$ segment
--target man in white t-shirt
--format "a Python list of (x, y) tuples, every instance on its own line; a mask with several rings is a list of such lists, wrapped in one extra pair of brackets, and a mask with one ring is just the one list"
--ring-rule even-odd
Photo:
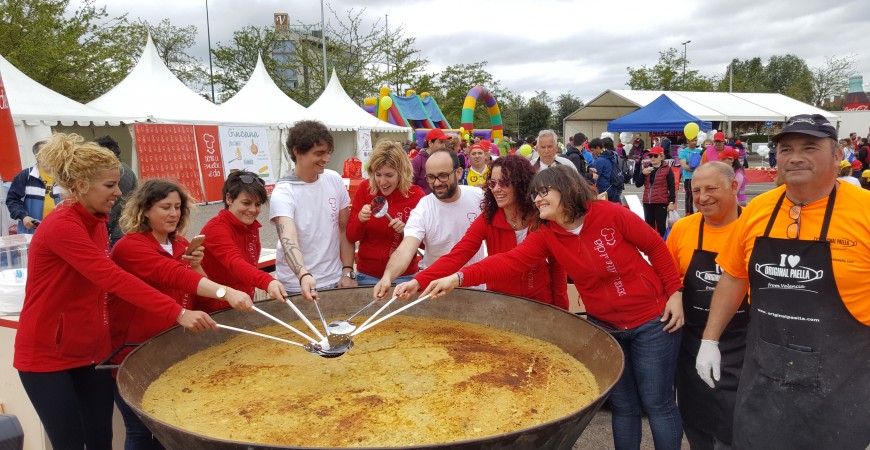
[[(475, 187), (458, 185), (462, 172), (457, 155), (448, 149), (432, 153), (426, 163), (426, 178), (433, 193), (424, 197), (412, 211), (404, 230), (404, 239), (391, 256), (382, 278), (374, 287), (374, 298), (385, 298), (389, 292), (391, 284), (407, 267), (422, 242), (427, 247), (421, 265), (425, 268), (433, 264), (436, 259), (448, 253), (462, 238), (471, 224), (481, 213), (482, 190)], [(473, 264), (485, 257), (485, 246), (480, 249), (466, 264)]]
[(333, 138), (322, 123), (315, 121), (300, 121), (291, 130), (286, 144), (291, 158), (295, 164), (294, 171), (276, 184), (270, 199), (270, 221), (276, 225), (278, 237), (276, 265), (277, 277), (290, 295), (301, 294), (308, 301), (318, 297), (316, 289), (356, 286), (354, 269), (354, 244), (347, 239), (345, 231), (350, 213), (350, 198), (341, 178), (335, 171), (325, 169), (334, 150)]

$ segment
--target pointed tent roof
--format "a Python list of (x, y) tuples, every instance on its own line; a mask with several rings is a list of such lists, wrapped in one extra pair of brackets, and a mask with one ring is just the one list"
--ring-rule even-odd
[(291, 124), (305, 118), (307, 113), (305, 108), (286, 95), (275, 83), (268, 73), (259, 54), (257, 64), (247, 83), (231, 98), (219, 106), (227, 117), (238, 123), (255, 123), (264, 125), (277, 124)]
[(149, 35), (139, 61), (127, 77), (105, 94), (87, 104), (115, 114), (147, 118), (159, 121), (193, 123), (211, 123), (224, 122), (223, 113), (218, 107), (190, 89), (172, 74), (157, 54), (157, 50)]
[(408, 132), (412, 129), (405, 127), (399, 127), (380, 120), (365, 111), (349, 97), (339, 81), (334, 70), (325, 90), (320, 96), (308, 109), (307, 118), (315, 119), (321, 121), (332, 131), (355, 131), (361, 127), (369, 128), (377, 132)]
[(682, 130), (688, 122), (693, 122), (698, 124), (701, 130), (712, 130), (712, 122), (701, 120), (685, 111), (666, 95), (663, 94), (647, 105), (631, 113), (625, 115), (608, 123), (607, 131), (619, 132), (628, 131), (641, 131), (648, 132)]
[(117, 116), (83, 104), (73, 100), (48, 88), (37, 82), (22, 72), (0, 55), (0, 70), (9, 100), (14, 122), (22, 121), (29, 125), (35, 125), (39, 124), (52, 125), (60, 124), (69, 126), (74, 124), (87, 125), (92, 123), (96, 125), (118, 125), (122, 122), (135, 122), (133, 118)]

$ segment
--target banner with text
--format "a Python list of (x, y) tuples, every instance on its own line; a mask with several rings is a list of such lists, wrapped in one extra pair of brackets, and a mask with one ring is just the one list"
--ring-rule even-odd
[(368, 165), (368, 161), (373, 150), (371, 135), (371, 129), (360, 127), (357, 132), (357, 146), (356, 157), (362, 162), (362, 177), (367, 179), (368, 177), (367, 169)]
[(221, 201), (223, 184), (225, 179), (219, 140), (219, 126), (205, 126), (197, 125), (195, 128), (195, 137), (203, 186), (205, 195), (205, 201), (210, 202)]
[(5, 181), (9, 182), (22, 170), (17, 139), (8, 99), (2, 79), (0, 76), (0, 177)]
[(164, 124), (134, 124), (133, 128), (139, 165), (139, 177), (141, 181), (153, 178), (163, 178), (177, 181), (185, 187), (193, 198), (194, 202), (205, 202), (197, 159), (196, 144), (194, 137), (194, 126), (190, 125)]
[(230, 127), (220, 126), (219, 130), (220, 138), (220, 151), (222, 155), (225, 175), (228, 175), (234, 171), (244, 170), (255, 173), (265, 181), (267, 192), (271, 193), (277, 178), (272, 168), (266, 129), (262, 127)]

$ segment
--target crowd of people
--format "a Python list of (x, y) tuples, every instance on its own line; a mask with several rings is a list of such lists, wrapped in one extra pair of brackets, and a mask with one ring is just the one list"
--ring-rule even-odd
[[(743, 155), (718, 133), (701, 150), (694, 139), (672, 154), (666, 141), (646, 146), (638, 135), (629, 154), (609, 137), (591, 139), (576, 133), (562, 153), (556, 132), (547, 129), (528, 140), (535, 152), (520, 155), (486, 141), (464, 142), (433, 128), (419, 150), (392, 141), (378, 141), (369, 158), (364, 179), (351, 199), (338, 174), (326, 168), (335, 149), (329, 130), (318, 121), (298, 121), (285, 143), (294, 166), (268, 196), (261, 177), (246, 171), (231, 172), (223, 185), (223, 209), (203, 227), (204, 242), (185, 238), (192, 203), (184, 188), (172, 180), (151, 179), (123, 191), (124, 168), (114, 152), (74, 135), (57, 134), (34, 148), (38, 163), (20, 176), (27, 185), (17, 216), (25, 230), (37, 230), (30, 249), (29, 276), (41, 282), (28, 284), (15, 345), (14, 365), (55, 449), (110, 449), (112, 402), (117, 404), (126, 424), (128, 450), (161, 447), (118, 393), (111, 374), (94, 366), (125, 342), (145, 340), (177, 324), (193, 332), (217, 329), (208, 313), (229, 307), (250, 312), (255, 287), (277, 300), (293, 294), (312, 301), (324, 289), (370, 285), (374, 299), (407, 298), (420, 292), (438, 299), (457, 287), (493, 290), (569, 309), (568, 289), (577, 289), (589, 320), (612, 335), (623, 351), (625, 370), (610, 393), (613, 438), (616, 449), (640, 448), (643, 415), (647, 415), (656, 449), (680, 449), (684, 433), (692, 448), (865, 448), (870, 442), (870, 285), (852, 282), (870, 269), (870, 194), (847, 178), (869, 147), (861, 147), (851, 162), (833, 127), (819, 115), (793, 117), (774, 138), (779, 166), (778, 187), (746, 204)], [(266, 203), (278, 237), (275, 278), (255, 268), (260, 248), (258, 216)], [(680, 161), (688, 210), (663, 240), (666, 214), (676, 209), (677, 180), (664, 161), (669, 155)], [(643, 187), (645, 221), (621, 204), (622, 187), (627, 181)], [(115, 226), (110, 212), (125, 198)], [(623, 167), (626, 158), (636, 164), (631, 175)]]

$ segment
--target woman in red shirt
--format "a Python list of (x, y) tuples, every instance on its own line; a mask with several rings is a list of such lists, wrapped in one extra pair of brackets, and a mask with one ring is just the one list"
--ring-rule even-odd
[[(359, 286), (377, 284), (382, 277), (391, 254), (402, 241), (404, 227), (413, 209), (425, 194), (420, 187), (412, 184), (413, 171), (410, 162), (398, 142), (380, 141), (370, 156), (367, 169), (369, 178), (361, 183), (353, 199), (350, 218), (346, 232), (349, 241), (359, 243), (356, 259), (357, 270), (356, 279)], [(372, 201), (380, 195), (387, 200), (387, 212), (389, 216), (375, 217), (371, 207)], [(419, 258), (414, 258), (401, 276), (395, 280), (396, 284), (407, 281), (417, 272)]]
[(35, 233), (28, 254), (28, 281), (15, 344), (14, 365), (54, 449), (111, 449), (112, 441), (113, 382), (110, 371), (95, 371), (95, 363), (104, 359), (112, 352), (106, 304), (109, 292), (116, 293), (123, 299), (170, 323), (177, 323), (190, 331), (217, 329), (215, 322), (204, 312), (187, 310), (170, 298), (119, 267), (109, 259), (107, 225), (109, 211), (122, 194), (118, 187), (120, 176), (120, 163), (113, 153), (93, 143), (87, 143), (78, 135), (55, 134), (37, 155), (39, 166), (50, 173), (69, 196), (42, 223)]
[[(257, 219), (263, 206), (269, 199), (262, 179), (256, 174), (246, 171), (237, 171), (230, 174), (225, 181), (222, 192), (225, 209), (220, 211), (217, 216), (208, 221), (202, 229), (201, 234), (206, 236), (203, 267), (209, 278), (218, 283), (243, 291), (253, 298), (255, 287), (266, 291), (271, 298), (280, 300), (288, 295), (281, 283), (265, 272), (257, 268), (262, 247), (259, 232), (261, 225)], [(197, 298), (197, 306), (208, 312), (213, 312), (227, 307), (225, 303), (205, 298)]]
[[(537, 172), (530, 190), (538, 210), (541, 224), (539, 231), (529, 234), (523, 242), (513, 250), (491, 256), (452, 275), (432, 282), (423, 293), (438, 298), (458, 286), (504, 281), (520, 275), (530, 265), (538, 264), (552, 257), (565, 268), (579, 291), (590, 320), (609, 331), (619, 343), (625, 355), (625, 370), (611, 393), (613, 435), (616, 448), (640, 448), (641, 416), (646, 411), (657, 449), (680, 449), (682, 433), (682, 421), (675, 403), (673, 385), (680, 340), (680, 328), (683, 324), (681, 282), (670, 254), (661, 237), (628, 209), (607, 201), (597, 201), (591, 189), (574, 170), (562, 165)], [(649, 257), (649, 263), (643, 258), (641, 251)]]
[[(121, 267), (171, 298), (184, 308), (191, 308), (193, 294), (209, 297), (240, 310), (249, 310), (252, 303), (249, 295), (231, 287), (225, 287), (205, 277), (201, 264), (203, 257), (202, 247), (193, 250), (190, 255), (185, 254), (190, 244), (181, 234), (190, 220), (190, 204), (188, 195), (179, 184), (167, 180), (151, 179), (139, 186), (126, 203), (119, 223), (125, 234), (112, 249), (112, 260)], [(108, 300), (109, 319), (113, 349), (128, 343), (141, 343), (173, 326), (173, 322), (149, 312), (144, 308), (123, 301), (113, 293)], [(156, 442), (147, 428), (120, 396), (116, 387), (115, 401), (123, 417), (126, 430), (126, 449), (149, 449)], [(127, 349), (117, 354), (111, 361), (119, 365), (131, 349)]]
[[(394, 294), (404, 299), (435, 280), (460, 270), (476, 253), (484, 241), (489, 255), (507, 252), (523, 242), (531, 230), (535, 218), (535, 207), (531, 198), (526, 194), (535, 172), (533, 167), (527, 159), (518, 155), (507, 155), (492, 162), (485, 181), (486, 187), (483, 203), (483, 213), (473, 222), (464, 236), (449, 253), (441, 257), (432, 265), (415, 276), (413, 280), (401, 284), (396, 287)], [(536, 265), (530, 265), (519, 276), (487, 283), (487, 289), (508, 294), (529, 298), (568, 309), (567, 278), (565, 271), (554, 261), (543, 261)]]
[(676, 181), (671, 167), (664, 163), (664, 151), (662, 147), (655, 146), (649, 150), (650, 165), (635, 173), (635, 183), (637, 187), (644, 186), (642, 202), (646, 223), (658, 231), (659, 236), (663, 237), (666, 231), (667, 225), (666, 221), (668, 211), (676, 210)]

